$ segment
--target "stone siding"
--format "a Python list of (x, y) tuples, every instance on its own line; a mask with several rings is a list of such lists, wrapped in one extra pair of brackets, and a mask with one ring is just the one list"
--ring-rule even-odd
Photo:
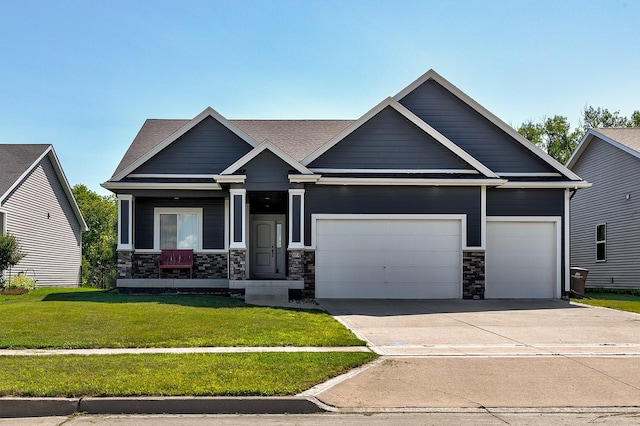
[(287, 276), (289, 279), (304, 280), (305, 286), (303, 293), (305, 297), (315, 297), (315, 251), (301, 250), (288, 250), (288, 267)]
[[(158, 272), (158, 262), (160, 258), (160, 253), (146, 253), (118, 252), (118, 278), (123, 279), (156, 279), (159, 277)], [(193, 279), (226, 279), (228, 276), (228, 257), (227, 253), (194, 253)], [(162, 274), (162, 278), (171, 278), (175, 279), (184, 278), (189, 279), (189, 269), (179, 269), (171, 270), (165, 269)]]
[(463, 299), (484, 299), (485, 287), (485, 251), (468, 251), (463, 253)]
[(117, 251), (117, 275), (118, 279), (132, 279), (133, 263), (133, 252), (129, 251)]
[(246, 276), (246, 250), (230, 250), (229, 254), (230, 258), (229, 265), (230, 270), (229, 273), (229, 280), (244, 280)]

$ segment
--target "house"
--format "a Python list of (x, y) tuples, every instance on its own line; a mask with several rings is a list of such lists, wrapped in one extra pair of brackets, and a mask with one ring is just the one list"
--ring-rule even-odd
[(571, 265), (589, 269), (586, 283), (588, 287), (625, 288), (640, 288), (640, 264), (637, 257), (640, 250), (640, 194), (638, 190), (636, 177), (640, 177), (640, 128), (607, 128), (605, 129), (592, 129), (585, 135), (567, 163), (568, 168), (592, 182), (593, 187), (577, 193), (571, 200)]
[(15, 236), (26, 256), (11, 270), (12, 275), (23, 273), (37, 280), (37, 286), (50, 287), (54, 286), (67, 287), (78, 286), (80, 282), (81, 266), (82, 232), (88, 229), (80, 211), (52, 146), (45, 144), (0, 144), (0, 233), (4, 234), (9, 233)]
[[(117, 194), (119, 206), (118, 287), (211, 286), (246, 288), (258, 284), (304, 286), (305, 293), (320, 298), (560, 298), (569, 290), (569, 199), (573, 191), (590, 185), (548, 155), (431, 69), (392, 98), (385, 99), (357, 120), (229, 120), (209, 107), (191, 120), (146, 120), (112, 177), (102, 185)], [(158, 280), (157, 262), (162, 248), (193, 248), (196, 279), (186, 283), (181, 279), (187, 272), (174, 271), (175, 281)]]

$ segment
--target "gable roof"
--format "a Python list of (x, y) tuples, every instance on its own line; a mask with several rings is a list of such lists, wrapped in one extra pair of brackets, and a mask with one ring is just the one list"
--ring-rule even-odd
[(330, 149), (382, 111), (385, 107), (390, 107), (394, 109), (408, 120), (434, 139), (443, 146), (473, 167), (487, 177), (495, 178), (499, 177), (485, 166), (448, 139), (443, 135), (422, 120), (393, 98), (388, 97), (365, 114), (359, 119), (304, 159), (301, 163), (306, 166), (320, 157)]
[(271, 152), (300, 173), (303, 174), (314, 174), (310, 170), (303, 166), (297, 161), (280, 149), (273, 145), (270, 141), (266, 140), (220, 173), (220, 175), (231, 175), (247, 164), (261, 153), (267, 150)]
[(594, 138), (596, 137), (640, 159), (640, 128), (598, 128), (589, 130), (582, 139), (567, 162), (567, 167), (573, 167)]
[(71, 190), (71, 189), (52, 145), (48, 144), (0, 144), (0, 203), (10, 195), (14, 189), (18, 187), (34, 168), (38, 166), (44, 157), (48, 157), (52, 165), (65, 194), (83, 231), (87, 231), (88, 228)]
[(518, 133), (515, 129), (504, 122), (466, 94), (432, 69), (424, 74), (394, 96), (395, 100), (400, 101), (428, 80), (433, 80), (482, 116), (520, 144), (525, 148), (541, 159), (563, 175), (572, 180), (582, 181), (579, 177), (566, 167), (558, 162), (537, 146)]

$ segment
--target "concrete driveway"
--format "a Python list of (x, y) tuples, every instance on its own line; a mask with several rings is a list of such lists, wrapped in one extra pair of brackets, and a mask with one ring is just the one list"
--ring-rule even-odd
[(446, 409), (549, 408), (554, 409), (582, 407), (638, 407), (640, 403), (640, 315), (552, 300), (536, 301), (453, 301), (321, 300), (320, 304), (340, 321), (368, 342), (369, 346), (384, 357), (360, 371), (352, 373), (347, 380), (337, 381), (317, 390), (315, 395), (319, 400), (340, 410), (417, 410)]

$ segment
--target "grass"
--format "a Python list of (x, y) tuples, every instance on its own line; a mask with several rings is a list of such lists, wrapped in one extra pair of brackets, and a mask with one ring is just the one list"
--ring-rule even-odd
[(575, 301), (593, 306), (598, 306), (637, 313), (640, 313), (640, 296), (634, 295), (614, 293), (592, 292), (587, 291), (586, 296), (589, 297)]
[(55, 356), (0, 356), (0, 369), (2, 376), (0, 383), (0, 396), (42, 397), (121, 396), (246, 396), (250, 395), (269, 396), (294, 395), (328, 379), (376, 358), (376, 354), (359, 352), (353, 353), (330, 352), (326, 353), (250, 353), (228, 354), (179, 354), (113, 355), (87, 356), (77, 355)]
[(19, 296), (0, 295), (0, 348), (89, 348), (243, 346), (351, 346), (364, 344), (329, 315), (319, 310), (299, 310), (250, 306), (237, 299), (207, 295), (120, 295), (92, 289), (38, 289)]

